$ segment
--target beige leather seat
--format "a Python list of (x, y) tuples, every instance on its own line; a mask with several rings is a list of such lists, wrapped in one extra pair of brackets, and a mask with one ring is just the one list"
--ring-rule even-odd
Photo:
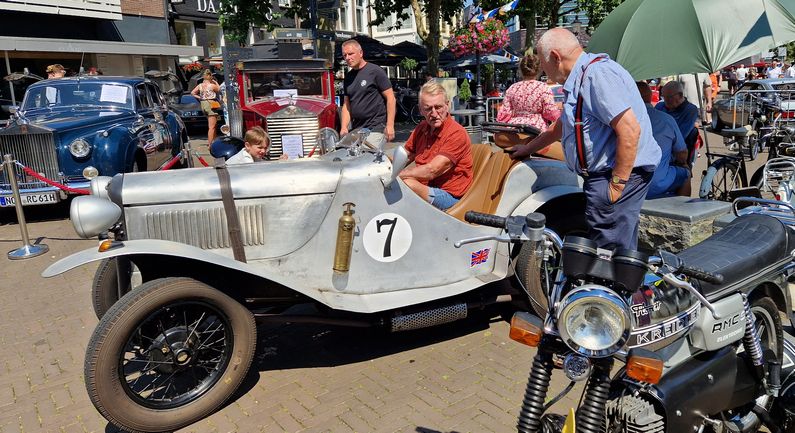
[(490, 144), (477, 143), (479, 144), (471, 144), (471, 150), (473, 161), (473, 185), (483, 170), (485, 166), (492, 154), (492, 150)]
[(517, 161), (512, 160), (508, 154), (502, 151), (498, 151), (491, 154), (481, 173), (473, 178), (473, 182), (465, 195), (453, 206), (447, 210), (447, 213), (463, 221), (465, 213), (470, 210), (487, 213), (493, 213), (495, 212), (503, 193), (504, 184), (510, 169)]

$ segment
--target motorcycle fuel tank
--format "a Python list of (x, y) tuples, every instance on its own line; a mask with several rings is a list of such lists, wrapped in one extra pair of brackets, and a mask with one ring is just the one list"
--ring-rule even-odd
[(656, 350), (666, 346), (687, 333), (699, 319), (701, 306), (696, 297), (688, 292), (668, 285), (654, 274), (647, 274), (643, 286), (625, 298), (629, 306), (632, 325), (630, 336), (626, 348), (643, 347), (649, 350)]

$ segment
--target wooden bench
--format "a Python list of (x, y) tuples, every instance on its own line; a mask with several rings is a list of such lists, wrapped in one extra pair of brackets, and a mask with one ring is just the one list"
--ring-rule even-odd
[(673, 196), (645, 201), (641, 211), (639, 230), (639, 249), (651, 252), (661, 248), (674, 252), (678, 252), (703, 240), (713, 234), (713, 224), (716, 219), (731, 212), (731, 203), (688, 197)]

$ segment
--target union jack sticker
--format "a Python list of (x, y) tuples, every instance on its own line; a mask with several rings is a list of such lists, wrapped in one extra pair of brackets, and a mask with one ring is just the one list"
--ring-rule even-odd
[(490, 251), (490, 248), (486, 248), (481, 250), (475, 251), (471, 253), (470, 268), (480, 264), (485, 263), (488, 259)]

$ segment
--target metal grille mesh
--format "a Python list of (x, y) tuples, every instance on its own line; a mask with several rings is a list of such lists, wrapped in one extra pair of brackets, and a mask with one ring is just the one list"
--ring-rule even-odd
[[(317, 142), (318, 138), (319, 122), (317, 117), (303, 117), (299, 118), (291, 117), (283, 118), (267, 118), (267, 130), (271, 140), (271, 145), (269, 149), (269, 157), (274, 158), (278, 158), (283, 152), (282, 139), (282, 135), (302, 135), (303, 139), (303, 148), (304, 156), (308, 156), (311, 151)], [(316, 149), (316, 155), (320, 154)]]
[(467, 317), (467, 307), (465, 303), (461, 303), (431, 310), (403, 315), (398, 315), (392, 318), (391, 323), (391, 332), (404, 331), (423, 328), (455, 321)]
[[(146, 238), (174, 241), (206, 249), (230, 248), (230, 244), (225, 214), (222, 207), (217, 208), (190, 210), (173, 210), (144, 213), (146, 224)], [(251, 205), (249, 206), (236, 206), (243, 234), (243, 242), (245, 246), (264, 245), (265, 205)]]
[[(58, 163), (54, 145), (52, 133), (31, 133), (27, 134), (14, 134), (0, 135), (0, 155), (11, 154), (17, 161), (39, 173), (43, 173), (45, 177), (56, 181), (60, 180)], [(19, 185), (22, 189), (43, 187), (47, 185), (25, 175), (21, 169), (17, 168), (17, 175), (20, 180)], [(0, 172), (0, 187), (6, 190), (10, 188), (9, 180), (5, 172)]]

